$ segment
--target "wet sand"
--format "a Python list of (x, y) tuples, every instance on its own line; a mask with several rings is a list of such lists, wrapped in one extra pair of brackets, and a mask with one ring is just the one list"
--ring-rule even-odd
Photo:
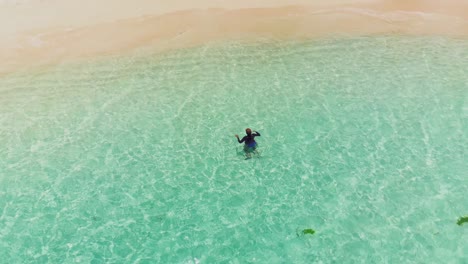
[(281, 39), (296, 39), (340, 35), (400, 34), (425, 35), (445, 35), (464, 38), (468, 36), (468, 1), (459, 0), (439, 1), (428, 0), (416, 1), (380, 1), (376, 0), (360, 1), (323, 1), (312, 5), (302, 0), (276, 1), (217, 1), (213, 0), (193, 1), (174, 1), (170, 4), (146, 0), (130, 1), (126, 0), (114, 1), (109, 0), (101, 1), (97, 4), (89, 0), (74, 3), (54, 0), (32, 0), (24, 2), (0, 2), (0, 20), (3, 26), (0, 27), (0, 75), (33, 66), (47, 65), (70, 60), (128, 53), (138, 48), (147, 48), (153, 52), (199, 45), (209, 42), (234, 39), (247, 41), (262, 38)]

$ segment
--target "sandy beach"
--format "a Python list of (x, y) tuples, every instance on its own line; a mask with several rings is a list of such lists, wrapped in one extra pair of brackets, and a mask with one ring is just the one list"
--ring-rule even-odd
[(432, 0), (412, 1), (386, 1), (382, 0), (352, 1), (323, 1), (313, 4), (304, 0), (290, 0), (222, 1), (218, 0), (188, 1), (155, 1), (143, 0), (133, 1), (123, 0), (117, 1), (105, 0), (95, 4), (92, 0), (79, 1), (35, 0), (25, 1), (0, 1), (0, 59), (2, 63), (0, 67), (0, 75), (33, 66), (52, 64), (68, 60), (125, 53), (143, 47), (156, 51), (199, 45), (207, 42), (233, 39), (252, 40), (259, 38), (286, 39), (295, 39), (337, 35), (402, 34), (427, 35), (446, 35), (465, 38), (468, 34), (468, 1), (459, 0), (439, 1)]

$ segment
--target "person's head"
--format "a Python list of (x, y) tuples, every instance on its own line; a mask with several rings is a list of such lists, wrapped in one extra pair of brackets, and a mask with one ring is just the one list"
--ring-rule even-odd
[(250, 135), (252, 132), (250, 128), (246, 128), (246, 130), (245, 130), (247, 135)]

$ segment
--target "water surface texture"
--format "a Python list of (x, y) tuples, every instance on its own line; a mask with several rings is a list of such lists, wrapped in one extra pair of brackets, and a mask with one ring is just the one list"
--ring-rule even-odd
[[(336, 38), (298, 42), (263, 41), (256, 43), (225, 42), (149, 56), (140, 54), (69, 64), (0, 77), (0, 259), (6, 263), (397, 263), (468, 263), (468, 225), (456, 225), (458, 218), (468, 214), (467, 178), (468, 120), (468, 40), (437, 37), (384, 36), (380, 37)], [(261, 156), (245, 161), (234, 134), (242, 135), (247, 126), (263, 135), (257, 139)], [(314, 235), (301, 231), (315, 229)]]

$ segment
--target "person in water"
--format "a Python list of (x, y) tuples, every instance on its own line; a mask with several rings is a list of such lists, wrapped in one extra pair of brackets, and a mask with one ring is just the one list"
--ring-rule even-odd
[(236, 134), (235, 136), (237, 139), (239, 143), (245, 143), (244, 147), (244, 151), (246, 154), (247, 158), (249, 158), (251, 157), (251, 153), (256, 151), (257, 144), (254, 138), (257, 136), (261, 136), (259, 132), (255, 131), (254, 130), (254, 134), (250, 128), (246, 128), (246, 130), (245, 130), (247, 135), (245, 136), (241, 139), (238, 138), (240, 137)]

